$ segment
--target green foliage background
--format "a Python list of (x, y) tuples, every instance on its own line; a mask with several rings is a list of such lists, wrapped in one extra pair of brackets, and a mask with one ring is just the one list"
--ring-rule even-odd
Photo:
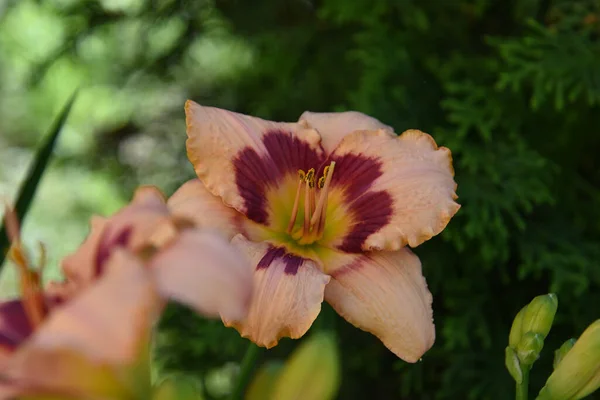
[[(186, 98), (270, 119), (295, 121), (303, 111), (359, 110), (395, 127), (397, 132), (414, 127), (431, 133), (439, 144), (452, 149), (461, 210), (443, 234), (416, 249), (433, 295), (437, 342), (420, 363), (411, 366), (395, 358), (375, 338), (350, 326), (327, 307), (317, 324), (334, 325), (339, 334), (344, 373), (340, 399), (511, 399), (514, 386), (502, 363), (512, 317), (536, 295), (553, 291), (559, 295), (559, 311), (544, 354), (532, 371), (532, 393), (538, 391), (551, 368), (552, 351), (599, 317), (600, 291), (600, 1), (596, 0), (261, 0), (98, 0), (0, 1), (0, 196), (13, 197), (34, 149), (51, 120), (77, 85), (83, 87), (25, 228), (26, 242), (47, 242), (54, 267), (49, 278), (58, 276), (58, 261), (84, 238), (90, 213), (108, 214), (124, 204), (138, 184), (156, 184), (168, 194), (194, 174), (185, 157), (183, 103)], [(214, 398), (227, 391), (227, 375), (241, 358), (247, 342), (217, 321), (202, 321), (183, 309), (172, 307), (165, 317), (157, 357), (164, 370), (182, 370), (210, 380), (209, 391)], [(13, 274), (5, 267), (0, 285), (4, 297), (14, 293)], [(265, 356), (284, 358), (296, 343), (287, 340)]]

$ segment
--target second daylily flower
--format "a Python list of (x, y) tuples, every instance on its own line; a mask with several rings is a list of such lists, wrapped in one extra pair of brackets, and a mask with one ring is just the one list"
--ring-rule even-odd
[(252, 276), (246, 264), (247, 260), (220, 235), (196, 228), (192, 224), (171, 215), (161, 194), (155, 188), (145, 187), (137, 191), (132, 203), (110, 218), (94, 217), (90, 235), (75, 253), (64, 260), (63, 267), (67, 279), (42, 290), (40, 273), (32, 271), (20, 243), (17, 221), (12, 212), (6, 212), (12, 245), (11, 256), (19, 267), (22, 281), (20, 298), (0, 304), (0, 400), (24, 395), (28, 398), (101, 399), (146, 399), (150, 397), (149, 342), (153, 326), (167, 300), (175, 300), (191, 307), (203, 315), (227, 318), (244, 318), (248, 310), (252, 292)]
[(284, 336), (298, 338), (307, 331), (320, 311), (323, 299), (329, 302), (337, 312), (353, 324), (376, 335), (395, 355), (414, 363), (432, 346), (435, 336), (431, 306), (432, 298), (422, 274), (420, 261), (405, 245), (416, 246), (442, 231), (458, 209), (450, 150), (437, 145), (429, 135), (412, 129), (397, 137), (391, 128), (368, 116), (355, 112), (320, 114), (307, 112), (295, 123), (277, 123), (197, 104), (189, 100), (186, 105), (188, 156), (199, 178), (186, 183), (167, 203), (173, 212), (227, 233), (235, 244), (247, 254), (253, 263), (255, 294), (248, 317), (243, 319), (223, 318), (224, 322), (261, 346), (272, 347)]

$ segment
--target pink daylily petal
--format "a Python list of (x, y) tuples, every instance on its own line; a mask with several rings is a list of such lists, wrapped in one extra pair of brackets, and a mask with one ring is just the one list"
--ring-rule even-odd
[(322, 273), (313, 261), (288, 254), (282, 249), (274, 248), (266, 243), (255, 243), (247, 240), (241, 235), (237, 235), (232, 242), (237, 246), (249, 257), (254, 273), (254, 295), (248, 316), (243, 320), (234, 320), (224, 319), (225, 325), (235, 327), (243, 337), (248, 338), (258, 345), (269, 348), (275, 346), (281, 337), (299, 338), (305, 334), (316, 318), (320, 311), (325, 287), (331, 278)]
[(269, 215), (273, 215), (272, 205), (267, 202), (267, 191), (277, 186), (284, 179), (291, 174), (296, 178), (298, 169), (318, 168), (323, 159), (319, 136), (315, 130), (299, 128), (296, 123), (287, 123), (273, 122), (220, 109), (201, 106), (189, 100), (185, 106), (188, 138), (186, 143), (188, 156), (198, 176), (210, 192), (222, 198), (225, 204), (234, 208), (256, 223), (270, 225)]
[(157, 287), (163, 297), (172, 299), (189, 306), (201, 314), (209, 316), (220, 316), (225, 319), (239, 320), (244, 318), (248, 311), (252, 295), (252, 273), (249, 267), (249, 261), (223, 237), (216, 233), (205, 230), (189, 230), (181, 233), (178, 238), (162, 251), (152, 258), (150, 263)]
[(334, 238), (329, 245), (348, 252), (356, 252), (376, 250), (397, 250), (407, 244), (414, 247), (440, 233), (460, 207), (456, 202), (456, 186), (450, 151), (444, 147), (438, 147), (432, 137), (418, 130), (408, 130), (398, 137), (393, 137), (384, 130), (374, 131), (357, 131), (345, 137), (329, 158), (337, 162), (332, 181), (332, 190), (343, 190), (343, 210), (332, 211), (348, 214), (353, 222), (343, 237)]
[(377, 336), (388, 349), (407, 362), (416, 362), (433, 345), (435, 338), (435, 330), (432, 317), (432, 298), (422, 274), (420, 260), (407, 248), (392, 252), (376, 252), (360, 255), (354, 255), (339, 253), (329, 260), (328, 266), (332, 268), (332, 278), (325, 290), (325, 299), (339, 314), (354, 325)]
[(382, 130), (388, 133), (391, 137), (395, 136), (393, 129), (374, 118), (362, 113), (354, 111), (325, 113), (319, 113), (306, 111), (300, 116), (299, 125), (309, 128), (315, 129), (321, 137), (321, 143), (326, 153), (331, 153), (337, 146), (345, 136), (355, 131), (362, 130), (369, 130), (371, 131)]
[(89, 235), (78, 249), (72, 254), (64, 258), (62, 263), (63, 271), (67, 279), (77, 285), (79, 289), (85, 287), (101, 273), (103, 265), (107, 260), (114, 248), (123, 247), (133, 250), (137, 250), (148, 244), (161, 244), (167, 241), (175, 234), (172, 220), (163, 195), (155, 187), (142, 187), (137, 190), (131, 203), (109, 218), (94, 216), (91, 220), (91, 230)]
[(234, 209), (225, 205), (220, 197), (215, 196), (207, 190), (203, 183), (197, 179), (192, 179), (181, 186), (168, 200), (167, 204), (170, 211), (174, 216), (184, 218), (193, 222), (199, 227), (218, 230), (230, 239), (237, 234), (243, 232), (243, 227), (246, 217)]
[(2, 379), (13, 384), (21, 393), (58, 393), (78, 398), (120, 398), (131, 396), (133, 392), (145, 390), (142, 383), (124, 379), (131, 369), (136, 369), (146, 353), (151, 328), (163, 304), (156, 293), (154, 284), (147, 270), (138, 259), (123, 250), (118, 250), (110, 257), (105, 274), (97, 280), (95, 284), (76, 298), (54, 311), (35, 334), (14, 353), (1, 371)]

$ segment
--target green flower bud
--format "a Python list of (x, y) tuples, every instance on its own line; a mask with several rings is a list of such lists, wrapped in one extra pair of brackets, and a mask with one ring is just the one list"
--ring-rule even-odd
[(510, 331), (509, 338), (509, 347), (516, 348), (521, 339), (523, 335), (522, 329), (523, 321), (523, 317), (528, 306), (524, 306), (519, 312), (516, 316), (514, 320)]
[(518, 345), (517, 344), (516, 352), (521, 363), (526, 366), (530, 366), (538, 359), (540, 354), (543, 347), (544, 341), (542, 334), (538, 333), (531, 332), (527, 332), (522, 338)]
[(167, 378), (166, 378), (154, 388), (152, 400), (202, 400), (202, 397), (194, 380), (190, 378), (182, 376), (172, 376)]
[(577, 400), (589, 395), (600, 387), (600, 320), (597, 320), (587, 328), (571, 349), (564, 356), (548, 379), (545, 386), (540, 392), (537, 400)]
[(274, 387), (272, 399), (283, 400), (290, 400), (294, 399), (329, 400), (335, 398), (340, 384), (340, 365), (338, 350), (333, 336), (326, 333), (318, 333), (304, 341), (295, 351), (285, 365), (281, 374)]
[(283, 363), (278, 361), (270, 361), (261, 367), (247, 390), (245, 398), (247, 400), (261, 400), (270, 399), (276, 382), (280, 375), (283, 368)]
[(517, 354), (514, 349), (509, 346), (505, 350), (505, 364), (507, 369), (517, 384), (521, 384), (523, 379), (523, 375), (519, 360)]
[(545, 339), (551, 328), (557, 310), (558, 302), (556, 294), (548, 294), (535, 297), (528, 305), (523, 316), (522, 327), (522, 332), (524, 336), (528, 331), (542, 335), (542, 339)]
[(576, 339), (572, 338), (563, 343), (563, 344), (559, 349), (555, 351), (555, 355), (553, 364), (553, 368), (556, 369), (559, 364), (565, 356), (572, 348), (576, 342)]
[(509, 346), (516, 349), (524, 336), (528, 331), (542, 335), (542, 339), (545, 339), (551, 328), (558, 304), (557, 296), (554, 294), (548, 294), (535, 297), (530, 303), (522, 308), (516, 316), (512, 325), (509, 336)]

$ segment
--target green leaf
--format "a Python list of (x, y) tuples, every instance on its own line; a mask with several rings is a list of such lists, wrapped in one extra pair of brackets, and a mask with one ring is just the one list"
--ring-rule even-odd
[[(20, 189), (17, 199), (15, 207), (16, 214), (18, 219), (22, 224), (30, 207), (42, 177), (47, 167), (50, 160), (59, 135), (65, 123), (76, 98), (78, 90), (76, 90), (71, 96), (54, 122), (43, 144), (35, 156), (34, 161), (29, 170), (26, 178)], [(4, 223), (0, 229), (0, 273), (2, 270), (4, 260), (9, 247), (9, 242)]]

